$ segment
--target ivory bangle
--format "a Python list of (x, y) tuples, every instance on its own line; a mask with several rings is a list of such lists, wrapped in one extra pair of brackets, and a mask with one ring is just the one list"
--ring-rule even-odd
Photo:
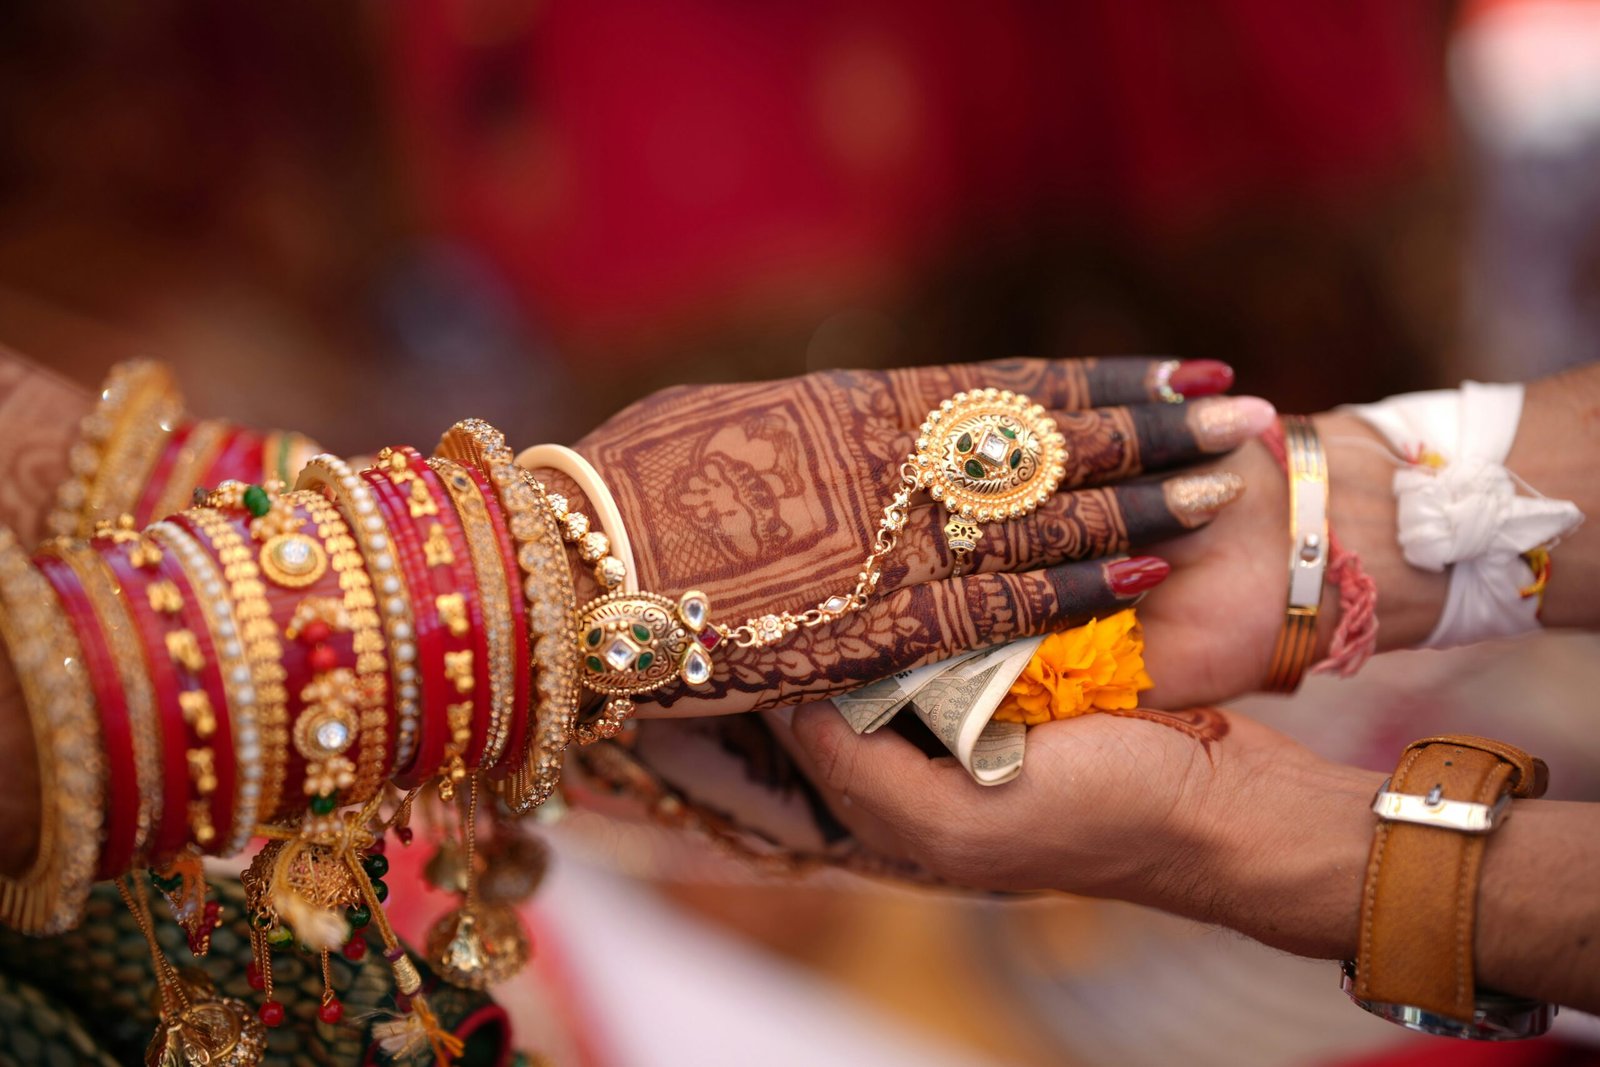
[(555, 470), (572, 480), (586, 495), (594, 515), (610, 542), (610, 554), (624, 565), (627, 573), (620, 586), (622, 592), (633, 593), (638, 591), (638, 578), (631, 545), (621, 513), (602, 476), (584, 457), (569, 447), (553, 444), (541, 444), (524, 449), (516, 458), (517, 466), (529, 471), (544, 468)]

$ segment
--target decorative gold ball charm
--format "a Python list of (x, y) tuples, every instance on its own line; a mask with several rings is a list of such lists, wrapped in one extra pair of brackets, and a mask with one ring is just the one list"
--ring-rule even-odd
[(1006, 390), (985, 389), (958, 393), (931, 412), (920, 428), (914, 462), (918, 487), (927, 489), (933, 498), (942, 502), (953, 515), (975, 522), (999, 521), (1032, 513), (1056, 491), (1064, 477), (1067, 454), (1065, 439), (1046, 410), (1023, 395)]

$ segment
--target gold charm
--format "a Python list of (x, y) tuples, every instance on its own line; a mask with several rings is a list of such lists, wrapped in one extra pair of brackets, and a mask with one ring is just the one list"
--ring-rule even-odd
[(515, 909), (505, 904), (480, 902), (447, 913), (434, 925), (427, 938), (427, 958), (436, 971), (451, 984), (479, 990), (513, 977), (525, 964), (531, 953), (530, 940)]
[(945, 504), (951, 514), (981, 523), (1019, 517), (1033, 512), (1056, 491), (1064, 477), (1067, 451), (1064, 437), (1046, 410), (1025, 396), (1004, 390), (986, 389), (959, 393), (936, 408), (921, 426), (914, 460), (917, 486)]
[(954, 566), (953, 575), (958, 577), (964, 574), (971, 557), (976, 548), (979, 530), (975, 523), (958, 515), (952, 515), (944, 527), (945, 538), (952, 555)]
[(209, 999), (194, 999), (175, 1017), (164, 1021), (146, 1052), (145, 1063), (151, 1067), (252, 1067), (262, 1062), (267, 1044), (266, 1028), (247, 1005), (233, 998), (213, 997)]

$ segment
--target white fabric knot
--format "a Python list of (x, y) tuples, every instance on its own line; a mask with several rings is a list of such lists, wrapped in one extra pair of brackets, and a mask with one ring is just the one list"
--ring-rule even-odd
[(1408, 563), (1435, 573), (1458, 561), (1494, 554), (1517, 555), (1557, 534), (1559, 526), (1534, 538), (1531, 544), (1522, 543), (1530, 533), (1527, 512), (1537, 510), (1540, 498), (1518, 497), (1515, 483), (1504, 467), (1486, 462), (1453, 463), (1438, 469), (1414, 465), (1397, 471), (1392, 482), (1398, 505), (1399, 540)]
[(1407, 562), (1434, 573), (1450, 568), (1448, 596), (1438, 624), (1424, 646), (1445, 647), (1538, 629), (1538, 598), (1521, 595), (1533, 577), (1520, 555), (1571, 532), (1583, 522), (1583, 514), (1572, 502), (1519, 493), (1519, 481), (1503, 466), (1520, 423), (1523, 387), (1465, 382), (1460, 389), (1405, 395), (1349, 409), (1380, 432), (1402, 456), (1434, 456), (1440, 465), (1417, 463), (1398, 470), (1392, 483), (1398, 506), (1398, 538)]

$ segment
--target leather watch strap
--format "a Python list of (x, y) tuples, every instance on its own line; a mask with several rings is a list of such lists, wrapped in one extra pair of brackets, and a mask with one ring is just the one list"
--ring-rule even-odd
[[(1475, 988), (1473, 958), (1477, 894), (1487, 834), (1386, 819), (1377, 827), (1366, 870), (1354, 995), (1361, 1000), (1411, 1006), (1454, 1019), (1470, 1022), (1474, 1014)], [(1543, 793), (1549, 777), (1545, 763), (1514, 747), (1494, 740), (1464, 735), (1447, 735), (1419, 740), (1407, 747), (1388, 786), (1388, 792), (1426, 798), (1433, 804), (1452, 801), (1493, 807), (1503, 796), (1536, 797)]]

